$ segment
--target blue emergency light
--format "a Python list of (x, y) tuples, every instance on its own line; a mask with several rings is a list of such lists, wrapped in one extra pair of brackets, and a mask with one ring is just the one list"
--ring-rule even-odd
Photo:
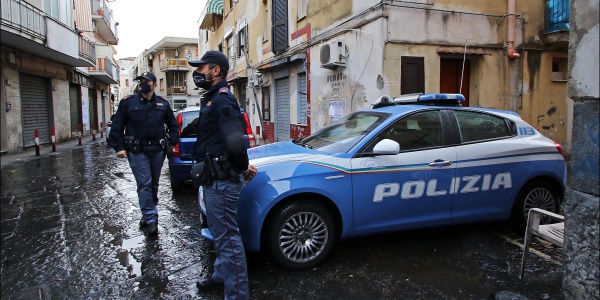
[(399, 105), (405, 105), (409, 104), (416, 105), (445, 106), (461, 106), (460, 102), (465, 100), (464, 95), (460, 94), (441, 93), (431, 94), (427, 94), (418, 93), (414, 94), (410, 94), (402, 95), (398, 97), (392, 98), (388, 96), (382, 96), (373, 104), (372, 108), (376, 108), (388, 106)]

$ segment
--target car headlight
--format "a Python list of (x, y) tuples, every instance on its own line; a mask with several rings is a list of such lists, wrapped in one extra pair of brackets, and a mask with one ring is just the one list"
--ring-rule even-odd
[(198, 203), (200, 208), (202, 212), (206, 213), (206, 210), (205, 199), (202, 186), (200, 186), (198, 192)]

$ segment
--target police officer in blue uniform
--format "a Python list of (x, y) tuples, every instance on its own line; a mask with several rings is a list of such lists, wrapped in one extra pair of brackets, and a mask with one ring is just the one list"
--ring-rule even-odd
[(145, 72), (134, 79), (139, 81), (138, 87), (139, 91), (135, 94), (124, 97), (120, 102), (113, 119), (109, 138), (110, 144), (115, 150), (118, 158), (127, 158), (137, 183), (137, 190), (140, 208), (142, 215), (140, 222), (140, 227), (147, 227), (148, 235), (156, 235), (158, 231), (158, 213), (157, 208), (159, 179), (164, 160), (166, 156), (166, 143), (174, 147), (179, 141), (178, 125), (168, 101), (154, 93), (157, 83), (155, 75), (149, 72)]
[(202, 98), (197, 133), (197, 140), (194, 146), (194, 160), (201, 162), (212, 163), (214, 168), (220, 169), (211, 183), (203, 186), (198, 193), (204, 193), (208, 227), (213, 237), (217, 257), (214, 263), (214, 274), (197, 282), (198, 289), (202, 291), (225, 288), (225, 299), (249, 299), (248, 277), (245, 253), (237, 222), (237, 213), (239, 194), (245, 183), (253, 178), (257, 170), (249, 163), (244, 136), (243, 118), (239, 104), (228, 88), (226, 78), (229, 67), (229, 62), (225, 55), (218, 51), (207, 51), (200, 60), (190, 61), (190, 65), (197, 68), (193, 73), (195, 85), (207, 91)]

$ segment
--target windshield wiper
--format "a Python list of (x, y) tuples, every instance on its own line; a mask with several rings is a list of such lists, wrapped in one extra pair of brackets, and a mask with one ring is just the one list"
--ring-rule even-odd
[(292, 142), (300, 146), (307, 148), (312, 149), (312, 146), (304, 143), (303, 144), (302, 139), (294, 139), (296, 140), (292, 140)]

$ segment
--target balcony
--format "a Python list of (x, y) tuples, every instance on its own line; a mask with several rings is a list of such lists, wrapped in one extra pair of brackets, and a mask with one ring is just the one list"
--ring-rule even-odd
[(543, 40), (548, 49), (553, 50), (559, 50), (566, 51), (569, 43), (569, 32), (570, 4), (569, 0), (545, 0), (545, 31)]
[(164, 72), (175, 71), (188, 71), (190, 70), (190, 66), (188, 64), (188, 59), (168, 58), (160, 61), (159, 60), (160, 71)]
[[(1, 0), (1, 44), (29, 54), (74, 67), (88, 67), (94, 65), (94, 61), (85, 56), (81, 55), (82, 49), (80, 47), (80, 37), (75, 31), (66, 25), (47, 16), (44, 12), (24, 1), (14, 0)], [(88, 46), (87, 52), (93, 51)]]
[(174, 95), (183, 94), (187, 94), (187, 90), (186, 86), (170, 86), (172, 87), (167, 87), (167, 95)]
[(113, 18), (113, 12), (110, 8), (105, 0), (92, 0), (92, 18), (95, 25), (95, 30), (100, 36), (103, 39), (111, 45), (118, 45), (118, 37), (117, 24)]
[(85, 59), (85, 60), (90, 62), (91, 65), (94, 65), (96, 62), (95, 58), (96, 56), (95, 45), (81, 36), (79, 36), (79, 41), (78, 45), (79, 53), (80, 58)]
[(96, 60), (96, 66), (88, 68), (89, 72), (89, 76), (107, 84), (119, 84), (119, 73), (117, 69), (112, 60), (107, 57), (98, 57)]

